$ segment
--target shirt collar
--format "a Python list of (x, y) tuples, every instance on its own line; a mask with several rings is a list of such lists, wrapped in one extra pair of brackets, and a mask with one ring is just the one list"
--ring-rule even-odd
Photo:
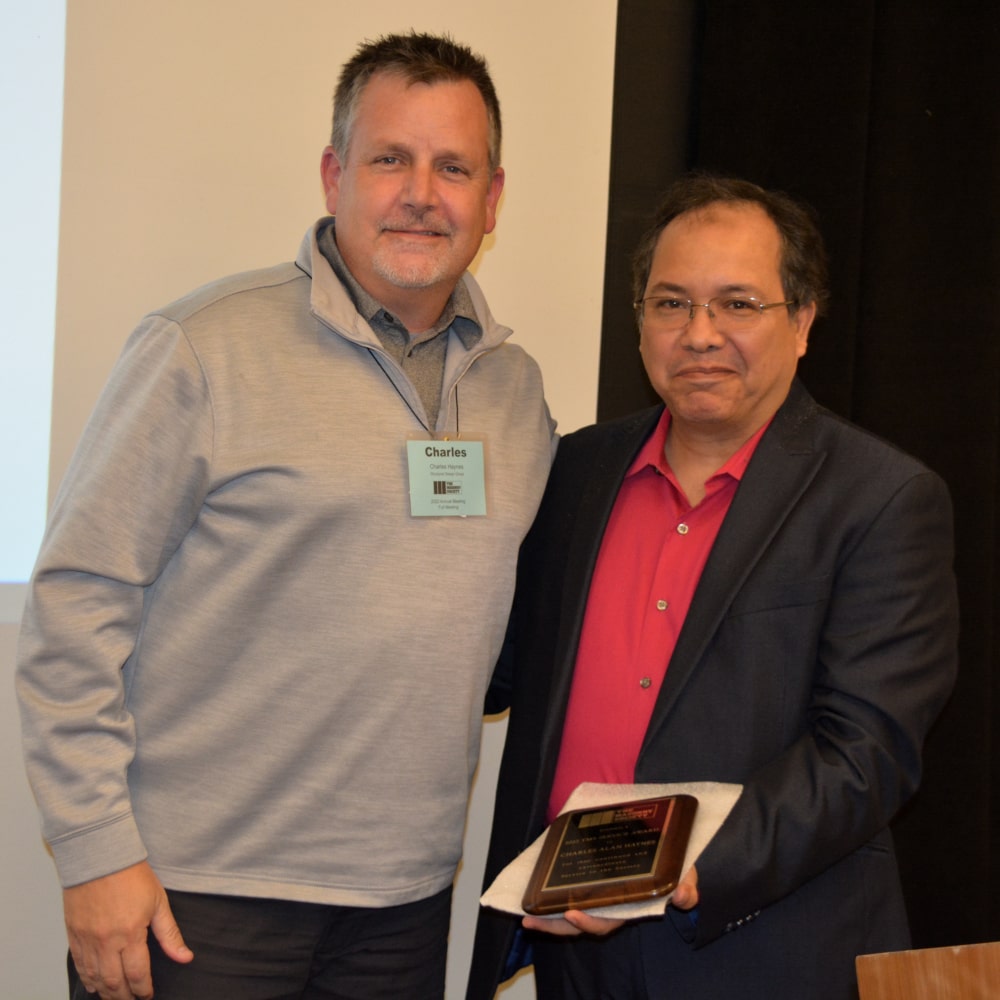
[[(626, 479), (650, 467), (665, 476), (672, 478), (672, 473), (665, 455), (665, 445), (671, 421), (670, 412), (665, 407), (655, 428), (640, 450), (626, 474)], [(760, 440), (770, 423), (770, 419), (722, 465), (710, 478), (708, 482), (727, 475), (737, 481), (741, 479)]]
[[(362, 287), (347, 267), (337, 245), (335, 235), (335, 219), (330, 219), (328, 224), (322, 226), (317, 235), (317, 242), (320, 250), (346, 289), (358, 312), (370, 325), (382, 328), (391, 327), (406, 331), (400, 321)], [(410, 335), (411, 339), (417, 342), (427, 340), (451, 326), (466, 349), (470, 349), (482, 339), (482, 328), (475, 311), (471, 296), (464, 282), (459, 279), (438, 321), (429, 329), (416, 336)]]

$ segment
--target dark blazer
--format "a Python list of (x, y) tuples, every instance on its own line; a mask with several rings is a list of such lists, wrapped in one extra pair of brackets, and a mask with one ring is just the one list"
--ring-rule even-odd
[[(647, 981), (653, 997), (836, 1000), (856, 996), (853, 965), (856, 954), (909, 947), (909, 936), (888, 822), (919, 785), (923, 739), (951, 690), (957, 667), (957, 604), (952, 567), (952, 507), (943, 481), (917, 461), (818, 406), (797, 380), (752, 457), (708, 559), (664, 680), (637, 764), (636, 782), (706, 781), (741, 782), (745, 789), (728, 819), (697, 862), (701, 900), (697, 923), (670, 907), (667, 918), (631, 925), (641, 938)], [(542, 831), (589, 587), (603, 532), (625, 473), (663, 411), (656, 409), (581, 430), (562, 440), (536, 522), (522, 546), (508, 657), (497, 669), (487, 710), (511, 709), (486, 872), (486, 884)], [(470, 979), (469, 1000), (492, 998), (520, 921), (495, 911), (482, 910)]]

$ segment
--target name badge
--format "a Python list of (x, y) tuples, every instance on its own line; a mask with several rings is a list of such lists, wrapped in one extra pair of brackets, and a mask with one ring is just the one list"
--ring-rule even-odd
[(411, 517), (486, 516), (485, 461), (483, 440), (409, 440), (407, 444), (410, 507)]

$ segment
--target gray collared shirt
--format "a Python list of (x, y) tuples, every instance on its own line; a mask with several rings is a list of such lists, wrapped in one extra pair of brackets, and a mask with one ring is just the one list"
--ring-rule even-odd
[(364, 289), (350, 272), (336, 244), (334, 221), (322, 227), (318, 234), (318, 246), (351, 297), (360, 315), (367, 321), (386, 352), (406, 374), (419, 394), (427, 414), (429, 431), (437, 425), (449, 331), (453, 331), (468, 350), (482, 339), (482, 328), (476, 316), (471, 297), (463, 282), (457, 283), (439, 319), (433, 326), (418, 334), (410, 334), (402, 323)]

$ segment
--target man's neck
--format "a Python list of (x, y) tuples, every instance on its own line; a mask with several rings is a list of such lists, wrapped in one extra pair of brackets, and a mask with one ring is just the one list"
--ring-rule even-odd
[(451, 290), (439, 295), (432, 295), (429, 289), (420, 289), (418, 294), (374, 295), (382, 304), (386, 310), (396, 317), (411, 335), (419, 335), (436, 324), (444, 311), (451, 294)]
[(706, 490), (705, 484), (753, 435), (730, 437), (721, 437), (710, 432), (702, 433), (678, 426), (677, 421), (671, 421), (664, 448), (665, 458), (691, 506), (697, 506), (705, 496)]

